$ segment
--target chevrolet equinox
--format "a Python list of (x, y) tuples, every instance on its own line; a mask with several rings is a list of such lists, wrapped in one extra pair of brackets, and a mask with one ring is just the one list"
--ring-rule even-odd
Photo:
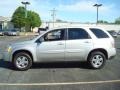
[(114, 44), (115, 44), (114, 41), (113, 37), (106, 31), (103, 29), (96, 27), (61, 27), (63, 28), (58, 28), (50, 30), (48, 30), (44, 33), (33, 39), (33, 40), (16, 43), (9, 45), (4, 53), (4, 60), (11, 61), (15, 67), (16, 68), (19, 70), (27, 70), (32, 66), (33, 62), (50, 62), (71, 61), (87, 61), (92, 68), (94, 69), (98, 69), (102, 68), (105, 64), (106, 60), (108, 60), (112, 58), (116, 55), (116, 50)]

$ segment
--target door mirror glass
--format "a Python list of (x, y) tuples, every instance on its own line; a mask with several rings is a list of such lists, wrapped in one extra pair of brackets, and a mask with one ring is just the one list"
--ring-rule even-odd
[(42, 37), (41, 37), (35, 42), (40, 43), (44, 42), (44, 38)]
[(40, 42), (44, 42), (44, 38), (42, 36), (40, 39)]

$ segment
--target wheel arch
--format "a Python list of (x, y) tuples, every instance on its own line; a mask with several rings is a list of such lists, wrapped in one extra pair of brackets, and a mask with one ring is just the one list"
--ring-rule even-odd
[(33, 62), (33, 54), (28, 50), (23, 50), (25, 49), (21, 50), (18, 50), (14, 52), (13, 51), (12, 58), (12, 62), (14, 58), (17, 53), (23, 52), (29, 54)]
[(92, 52), (98, 52), (96, 51), (102, 52), (105, 56), (107, 60), (108, 58), (108, 53), (105, 49), (101, 48), (96, 48), (98, 49), (95, 49), (89, 52), (88, 57), (87, 55), (87, 60), (88, 60)]

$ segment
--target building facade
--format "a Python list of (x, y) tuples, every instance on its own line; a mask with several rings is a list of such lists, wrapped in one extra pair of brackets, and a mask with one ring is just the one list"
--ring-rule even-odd
[(0, 16), (0, 28), (1, 30), (12, 29), (14, 28), (14, 25), (10, 22), (10, 18), (6, 17)]
[[(46, 28), (46, 27), (50, 29), (53, 28), (65, 26), (96, 26), (96, 24), (92, 23), (87, 23), (73, 22), (53, 22), (55, 23), (51, 22), (45, 22), (43, 21), (41, 26), (39, 27), (34, 28), (32, 31), (34, 32), (38, 32), (38, 28)], [(13, 29), (14, 29), (14, 26), (12, 22), (10, 22), (11, 18), (0, 16), (0, 31), (1, 29), (3, 30), (10, 29), (8, 30)], [(112, 24), (97, 24), (97, 26), (105, 29), (106, 30), (110, 31), (111, 30), (115, 30), (116, 32), (120, 31), (120, 25)]]
[[(102, 28), (103, 28), (108, 31), (109, 31), (113, 30), (117, 32), (120, 31), (120, 23), (119, 25), (115, 24), (97, 24), (97, 25), (94, 23), (87, 23), (73, 22), (53, 22), (55, 23), (51, 22), (42, 22), (42, 26), (41, 24), (40, 28), (44, 28), (48, 27), (50, 29), (58, 27), (67, 26), (96, 26)], [(34, 32), (38, 32), (38, 28), (34, 28), (33, 31)]]

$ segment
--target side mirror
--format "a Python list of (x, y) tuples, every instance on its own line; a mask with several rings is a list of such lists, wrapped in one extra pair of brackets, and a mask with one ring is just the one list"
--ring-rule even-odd
[(40, 43), (44, 42), (44, 38), (42, 37), (41, 37), (35, 42)]

